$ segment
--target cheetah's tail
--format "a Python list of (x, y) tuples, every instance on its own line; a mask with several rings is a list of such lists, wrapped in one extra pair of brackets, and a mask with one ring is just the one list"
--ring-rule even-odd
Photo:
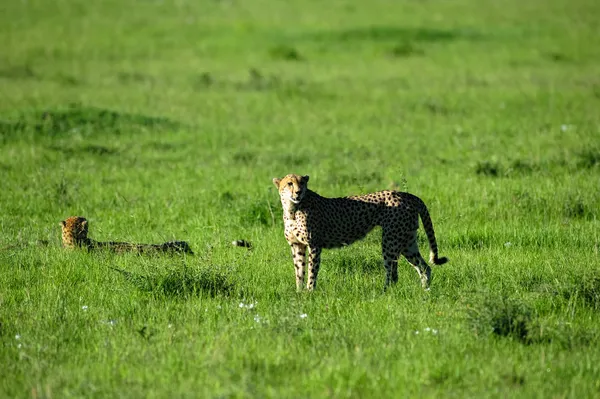
[(432, 255), (434, 254), (430, 254), (430, 261), (435, 265), (442, 265), (448, 262), (450, 260), (446, 257), (443, 257), (439, 258)]
[(446, 257), (438, 257), (438, 249), (434, 230), (430, 215), (424, 202), (419, 213), (429, 242), (430, 250), (430, 262), (436, 265), (441, 265), (446, 263), (449, 259)]

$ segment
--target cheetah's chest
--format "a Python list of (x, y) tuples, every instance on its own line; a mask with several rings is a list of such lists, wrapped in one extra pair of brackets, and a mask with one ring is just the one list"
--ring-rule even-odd
[(297, 212), (294, 218), (286, 217), (284, 219), (284, 223), (285, 227), (284, 232), (286, 240), (291, 244), (294, 243), (308, 244), (308, 231), (306, 227), (306, 220), (303, 214)]

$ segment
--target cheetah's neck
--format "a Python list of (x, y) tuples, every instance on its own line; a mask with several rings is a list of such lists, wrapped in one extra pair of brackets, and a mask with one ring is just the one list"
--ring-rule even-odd
[(295, 220), (295, 214), (297, 209), (297, 205), (289, 201), (282, 201), (283, 213), (284, 219), (291, 220)]
[(319, 202), (318, 201), (323, 198), (318, 194), (310, 190), (306, 190), (306, 192), (300, 202), (296, 204), (288, 200), (282, 200), (283, 214), (285, 220), (296, 220), (296, 212), (304, 212), (308, 210), (315, 201)]

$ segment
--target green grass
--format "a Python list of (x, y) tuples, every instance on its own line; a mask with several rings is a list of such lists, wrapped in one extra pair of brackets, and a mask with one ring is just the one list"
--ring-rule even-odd
[[(600, 3), (591, 0), (513, 1), (305, 1), (25, 1), (13, 0), (0, 5), (0, 211), (0, 397), (362, 397), (488, 397), (591, 398), (600, 396), (600, 221), (600, 30)], [(451, 263), (434, 269), (432, 290), (424, 293), (414, 270), (402, 259), (399, 284), (384, 293), (379, 231), (347, 249), (324, 251), (317, 291), (296, 294), (292, 262), (283, 234), (280, 203), (270, 179), (289, 173), (310, 174), (310, 188), (328, 197), (388, 189), (407, 190), (423, 198), (430, 208), (441, 252)], [(64, 251), (60, 246), (60, 221), (73, 214), (87, 217), (92, 239), (152, 243), (175, 239), (190, 241), (195, 257), (148, 257)], [(251, 241), (253, 250), (230, 246), (236, 238)]]

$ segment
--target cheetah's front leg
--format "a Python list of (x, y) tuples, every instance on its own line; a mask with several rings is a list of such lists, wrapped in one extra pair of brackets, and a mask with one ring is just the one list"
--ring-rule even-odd
[(304, 279), (306, 260), (306, 245), (301, 244), (297, 243), (293, 243), (291, 246), (292, 253), (295, 271), (295, 275), (296, 281), (297, 291), (301, 291), (303, 287), (304, 283)]
[(307, 289), (311, 292), (316, 286), (316, 282), (320, 266), (320, 258), (322, 249), (319, 247), (309, 247), (308, 262), (308, 276)]

